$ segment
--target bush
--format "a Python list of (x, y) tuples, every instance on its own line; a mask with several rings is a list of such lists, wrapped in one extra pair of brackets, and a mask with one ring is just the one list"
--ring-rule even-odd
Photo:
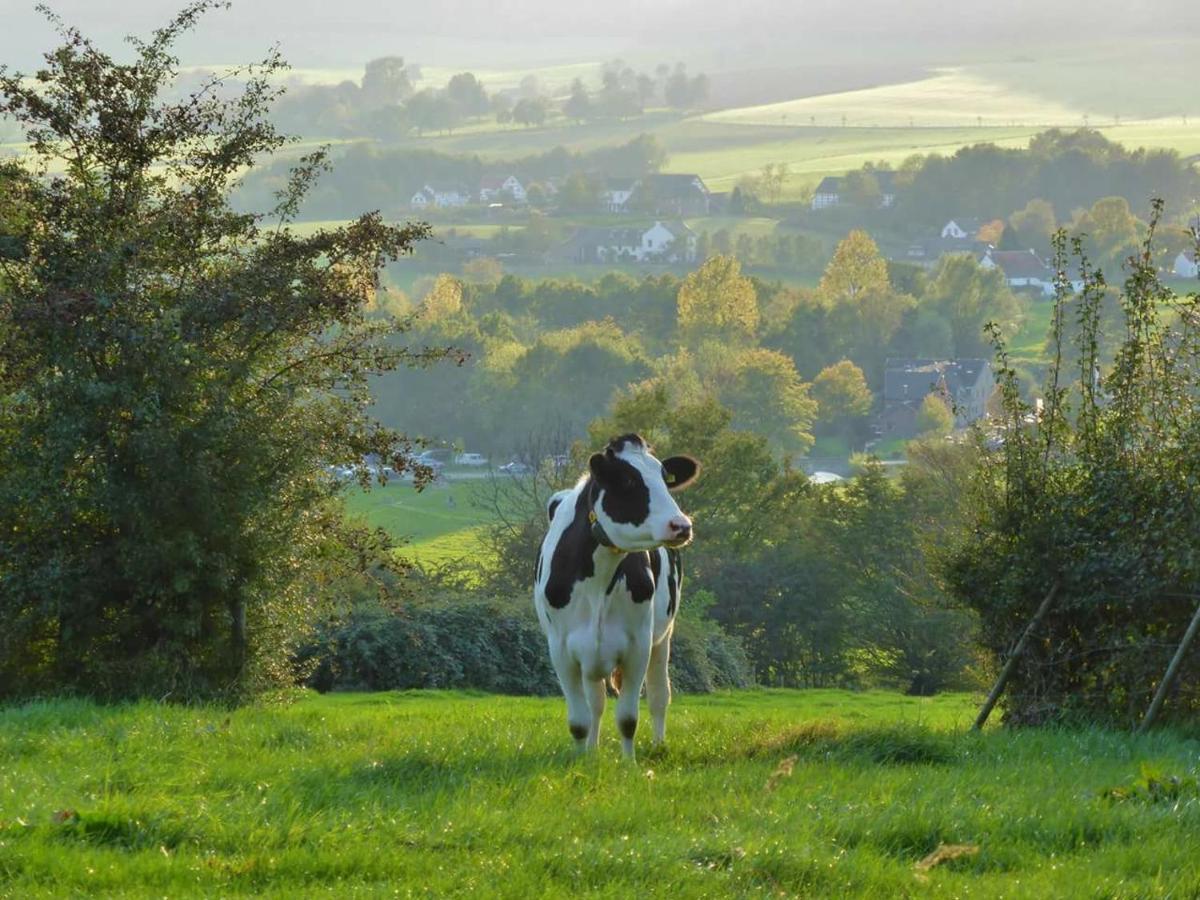
[[(322, 629), (315, 640), (301, 652), (299, 662), (313, 668), (306, 683), (318, 690), (476, 689), (511, 695), (556, 695), (560, 690), (547, 653), (546, 641), (530, 603), (482, 598), (438, 599), (435, 603), (407, 604), (393, 611), (374, 609), (357, 611), (347, 619)], [(685, 619), (686, 611), (677, 621), (671, 660), (671, 678), (676, 691), (705, 692), (720, 688), (750, 686), (751, 671), (739, 643), (706, 619)]]
[[(1015, 373), (1001, 351), (999, 368), (1005, 423), (1001, 448), (984, 456), (975, 476), (967, 539), (950, 554), (947, 573), (952, 591), (980, 614), (982, 642), (998, 661), (1004, 658), (1053, 583), (1060, 587), (1051, 608), (1016, 666), (1005, 698), (1007, 722), (1029, 724), (1075, 718), (1131, 724), (1141, 717), (1195, 609), (1200, 569), (1195, 540), (1200, 528), (1200, 382), (1193, 363), (1200, 355), (1200, 296), (1177, 298), (1157, 280), (1151, 239), (1130, 263), (1130, 274), (1121, 293), (1121, 340), (1110, 366), (1101, 356), (1106, 288), (1103, 276), (1081, 261), (1086, 287), (1069, 309), (1076, 321), (1073, 349), (1063, 335), (1068, 313), (1065, 296), (1058, 297), (1054, 321), (1055, 360), (1048, 373), (1043, 410), (1022, 400)], [(1200, 713), (1200, 661), (1192, 650), (1166, 707), (1178, 716)], [(1060, 278), (1065, 280), (1064, 238), (1058, 237)]]

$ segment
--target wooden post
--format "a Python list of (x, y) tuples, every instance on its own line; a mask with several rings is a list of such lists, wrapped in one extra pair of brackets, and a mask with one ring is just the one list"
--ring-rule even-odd
[(1200, 606), (1198, 606), (1186, 631), (1160, 683), (1149, 707), (1137, 732), (1139, 734), (1146, 733), (1157, 717), (1167, 693), (1174, 682), (1185, 655), (1200, 628)]
[(1059, 586), (1057, 580), (1051, 587), (1029, 623), (1009, 657), (992, 689), (980, 710), (972, 727), (973, 730), (981, 730), (1003, 692), (1004, 687), (1015, 668), (1016, 662), (1023, 653), (1032, 634), (1047, 612), (1058, 590)]

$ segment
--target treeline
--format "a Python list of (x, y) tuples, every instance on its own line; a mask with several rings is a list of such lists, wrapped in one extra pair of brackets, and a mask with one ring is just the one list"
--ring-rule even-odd
[(695, 107), (707, 99), (709, 83), (706, 74), (689, 75), (684, 63), (658, 65), (652, 72), (638, 72), (618, 59), (602, 65), (598, 86), (590, 91), (582, 79), (575, 79), (566, 97), (555, 96), (535, 75), (525, 76), (515, 90), (490, 91), (472, 71), (454, 74), (445, 85), (417, 87), (423, 80), (420, 68), (395, 55), (368, 61), (360, 81), (345, 80), (335, 85), (312, 85), (291, 88), (274, 108), (273, 119), (282, 130), (307, 136), (368, 137), (391, 143), (432, 131), (449, 132), (466, 123), (492, 118), (501, 125), (538, 126), (557, 114), (578, 121), (612, 118), (625, 119), (641, 115), (648, 106), (657, 103), (682, 110)]
[[(410, 201), (414, 192), (429, 183), (455, 185), (475, 193), (484, 174), (515, 174), (536, 197), (547, 193), (537, 186), (552, 179), (564, 179), (573, 173), (603, 173), (634, 178), (659, 171), (668, 159), (660, 142), (651, 135), (640, 135), (623, 144), (576, 152), (558, 146), (541, 153), (506, 161), (486, 161), (477, 156), (455, 155), (414, 148), (386, 148), (364, 143), (352, 145), (338, 155), (334, 169), (313, 188), (301, 211), (306, 218), (341, 220), (364, 208), (382, 210), (389, 218), (406, 219), (412, 216)], [(251, 171), (239, 191), (238, 203), (246, 208), (265, 208), (271, 204), (276, 193), (287, 184), (292, 163), (282, 161)]]
[(597, 90), (589, 90), (581, 78), (572, 82), (569, 95), (561, 106), (562, 114), (567, 118), (581, 122), (615, 118), (620, 119), (641, 115), (647, 107), (659, 101), (670, 107), (683, 110), (698, 106), (708, 98), (709, 81), (705, 73), (689, 76), (684, 63), (677, 63), (673, 69), (665, 64), (658, 65), (653, 74), (639, 73), (621, 61), (617, 60), (605, 64), (601, 73), (601, 84)]
[[(458, 441), (497, 454), (518, 452), (527, 434), (550, 420), (577, 436), (616, 389), (668, 371), (679, 389), (694, 397), (712, 395), (735, 411), (735, 425), (766, 435), (778, 452), (803, 453), (821, 433), (838, 434), (855, 444), (862, 440), (873, 393), (881, 388), (885, 360), (890, 356), (988, 357), (985, 322), (997, 321), (1006, 334), (1016, 333), (1025, 302), (1011, 292), (998, 271), (981, 269), (970, 256), (949, 257), (928, 273), (915, 267), (889, 266), (867, 234), (855, 231), (839, 245), (816, 288), (796, 288), (745, 276), (736, 257), (714, 255), (683, 279), (669, 273), (639, 279), (613, 272), (590, 284), (569, 280), (530, 281), (493, 271), (491, 280), (470, 281), (443, 274), (427, 286), (417, 305), (416, 338), (433, 346), (456, 345), (470, 354), (470, 362), (452, 372), (399, 372), (375, 385), (376, 410), (382, 419), (427, 436)], [(831, 378), (845, 383), (814, 401), (814, 387)], [(393, 293), (389, 301), (397, 313), (409, 310), (408, 299)]]
[[(889, 214), (913, 225), (927, 228), (942, 225), (954, 217), (1006, 218), (1037, 200), (1047, 203), (1057, 224), (1068, 223), (1077, 209), (1089, 209), (1100, 197), (1121, 197), (1141, 217), (1148, 217), (1150, 197), (1170, 198), (1172, 211), (1183, 214), (1200, 201), (1200, 174), (1174, 150), (1129, 149), (1093, 130), (1050, 129), (1033, 137), (1027, 149), (1003, 148), (987, 142), (962, 148), (949, 157), (933, 154), (908, 158), (893, 174), (896, 202)], [(870, 164), (846, 177), (843, 186), (849, 203), (865, 211), (878, 209), (881, 192), (877, 174), (888, 166)]]

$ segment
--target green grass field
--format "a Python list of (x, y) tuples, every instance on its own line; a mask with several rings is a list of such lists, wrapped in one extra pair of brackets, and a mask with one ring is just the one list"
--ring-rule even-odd
[(406, 541), (400, 552), (403, 556), (424, 564), (439, 565), (467, 558), (477, 558), (482, 549), (482, 532), (493, 519), (493, 514), (480, 505), (477, 482), (440, 483), (419, 493), (408, 483), (397, 481), (365, 492), (356, 488), (347, 491), (346, 500), (349, 512), (364, 519), (372, 526), (382, 528), (395, 538)]
[[(79, 701), (53, 701), (0, 710), (0, 895), (7, 897), (161, 896), (682, 897), (1188, 897), (1200, 890), (1197, 740), (1171, 731), (1142, 738), (1101, 730), (966, 733), (976, 699), (962, 694), (920, 700), (886, 692), (758, 691), (675, 698), (665, 751), (652, 751), (641, 729), (637, 764), (622, 762), (609, 709), (598, 754), (575, 758), (561, 700), (439, 693), (308, 696), (289, 706), (218, 710), (147, 703), (105, 707)], [(928, 869), (919, 864), (941, 845), (966, 846), (965, 855)]]

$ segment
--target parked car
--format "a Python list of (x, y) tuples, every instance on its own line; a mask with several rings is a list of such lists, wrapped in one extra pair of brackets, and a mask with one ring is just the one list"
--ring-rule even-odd
[(455, 464), (463, 466), (480, 467), (489, 465), (486, 457), (478, 453), (461, 453), (455, 459)]
[(520, 475), (532, 473), (532, 468), (523, 462), (515, 460), (499, 467), (500, 472), (510, 475)]
[(454, 460), (454, 454), (452, 450), (448, 448), (434, 448), (422, 452), (416, 458), (419, 463), (423, 465), (432, 466), (435, 464), (442, 465), (448, 464)]

